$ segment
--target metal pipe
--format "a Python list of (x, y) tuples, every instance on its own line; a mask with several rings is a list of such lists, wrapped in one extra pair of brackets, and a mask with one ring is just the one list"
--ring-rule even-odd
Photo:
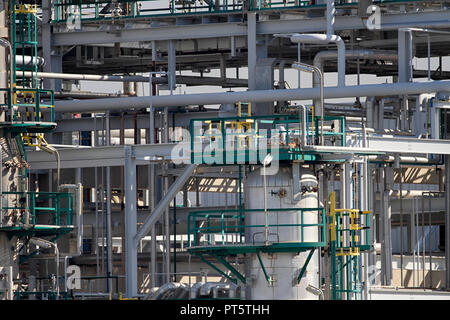
[[(212, 104), (235, 103), (240, 101), (259, 102), (282, 101), (316, 99), (320, 98), (320, 88), (304, 88), (302, 89), (259, 90), (236, 92), (191, 94), (183, 94), (160, 96), (156, 96), (152, 98), (153, 107), (175, 107), (191, 105), (207, 105)], [(391, 96), (401, 94), (414, 94), (431, 93), (439, 91), (446, 91), (450, 90), (450, 80), (441, 80), (443, 81), (423, 82), (404, 82), (388, 84), (375, 84), (355, 86), (346, 86), (345, 88), (333, 87), (324, 87), (324, 98), (338, 98), (355, 97), (378, 96)], [(77, 113), (109, 110), (113, 111), (136, 108), (148, 108), (149, 96), (138, 97), (95, 99), (81, 100), (59, 101), (55, 101), (55, 110), (58, 112), (72, 112)], [(48, 109), (43, 109), (42, 112), (46, 111)]]
[(328, 37), (334, 35), (335, 31), (334, 29), (335, 19), (335, 15), (336, 11), (335, 6), (335, 0), (327, 0), (326, 5), (326, 17), (327, 25), (326, 34)]
[(345, 44), (343, 40), (340, 36), (335, 35), (313, 34), (295, 34), (290, 37), (292, 42), (297, 43), (314, 43), (312, 44), (320, 43), (318, 44), (335, 43), (338, 48), (338, 87), (345, 87), (345, 51)]
[[(107, 226), (106, 224), (107, 230), (107, 254), (108, 258), (107, 263), (108, 276), (113, 275), (112, 254), (112, 216), (111, 203), (112, 199), (111, 188), (111, 167), (105, 167), (106, 173), (106, 214), (107, 218), (106, 220)], [(111, 112), (107, 111), (106, 116), (106, 145), (109, 146), (111, 145), (111, 139), (110, 132), (111, 134), (110, 125), (110, 113)], [(112, 278), (108, 278), (108, 288), (110, 293), (112, 293)]]
[[(439, 164), (439, 161), (435, 159), (431, 159), (424, 157), (404, 156), (400, 156), (400, 162), (409, 163), (435, 164)], [(395, 162), (395, 157), (393, 156), (369, 156), (367, 160), (371, 161)]]
[[(9, 51), (9, 57), (13, 57), (14, 56), (13, 49), (10, 42), (7, 40), (3, 38), (0, 38), (0, 45), (3, 47), (7, 47)], [(14, 65), (11, 60), (13, 59), (9, 59), (10, 71), (10, 82), (9, 86), (11, 90), (13, 89), (14, 85)]]
[(302, 124), (301, 137), (301, 141), (302, 147), (306, 146), (307, 144), (307, 120), (306, 122), (307, 114), (307, 107), (303, 105), (300, 105), (299, 108), (300, 108), (299, 115), (301, 111), (302, 119), (301, 119), (300, 123)]
[(314, 110), (314, 116), (320, 116), (320, 140), (318, 144), (323, 145), (324, 145), (323, 127), (324, 119), (324, 101), (323, 90), (324, 84), (323, 73), (319, 68), (299, 62), (300, 63), (297, 63), (292, 65), (293, 67), (307, 72), (314, 73), (318, 74), (320, 83), (320, 108), (315, 107)]
[[(347, 50), (345, 53), (345, 58), (349, 59), (354, 58), (368, 59), (391, 60), (398, 60), (398, 56), (397, 52), (393, 51), (383, 50), (377, 50), (362, 49), (358, 50)], [(313, 62), (314, 65), (322, 70), (324, 62), (331, 59), (338, 57), (338, 51), (319, 51), (315, 56)]]
[[(25, 66), (36, 65), (36, 63), (38, 67), (41, 67), (45, 65), (45, 61), (43, 57), (34, 57), (28, 56), (16, 55), (15, 60), (16, 65)], [(34, 77), (36, 74), (37, 73), (34, 73)], [(32, 74), (32, 72), (28, 72), (31, 74)]]

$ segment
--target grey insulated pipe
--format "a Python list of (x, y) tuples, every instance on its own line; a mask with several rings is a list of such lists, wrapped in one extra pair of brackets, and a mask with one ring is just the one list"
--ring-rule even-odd
[[(349, 50), (345, 52), (345, 59), (354, 59), (358, 58), (363, 59), (372, 59), (394, 61), (398, 61), (398, 55), (395, 51), (379, 50), (374, 50), (363, 49), (359, 50)], [(338, 55), (338, 51), (321, 51), (315, 55), (313, 62), (314, 65), (322, 70), (325, 62), (327, 60), (335, 59)]]
[[(364, 59), (373, 59), (393, 61), (398, 61), (398, 55), (395, 51), (379, 50), (375, 50), (362, 49), (358, 50), (347, 50), (345, 53), (345, 59), (353, 59), (357, 58)], [(326, 60), (330, 60), (334, 59), (339, 56), (339, 51), (321, 51), (315, 55), (313, 62), (314, 65), (322, 71)], [(313, 87), (319, 87), (319, 81), (317, 77), (313, 77)], [(367, 117), (369, 120), (369, 114)]]
[[(160, 96), (156, 96), (152, 97), (152, 103), (153, 107), (175, 107), (193, 105), (209, 105), (216, 104), (235, 103), (240, 101), (261, 102), (319, 99), (320, 95), (319, 88), (305, 88), (301, 89), (260, 90), (237, 92), (190, 94), (183, 94)], [(345, 88), (335, 87), (324, 87), (324, 98), (341, 98), (356, 97), (379, 96), (391, 96), (401, 94), (414, 94), (431, 93), (450, 90), (450, 80), (440, 80), (442, 81), (422, 82), (406, 82), (387, 84), (378, 84), (347, 86)], [(137, 97), (96, 99), (56, 101), (55, 106), (56, 112), (69, 112), (74, 113), (100, 111), (110, 110), (111, 111), (123, 110), (135, 108), (149, 108), (149, 96)]]
[(334, 0), (327, 0), (326, 13), (327, 28), (326, 32), (327, 36), (331, 36), (334, 35), (335, 29), (334, 31), (335, 15), (336, 10), (335, 8), (335, 4)]

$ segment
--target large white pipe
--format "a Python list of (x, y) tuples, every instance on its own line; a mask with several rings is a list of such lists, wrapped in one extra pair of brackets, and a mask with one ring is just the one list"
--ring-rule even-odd
[[(39, 78), (58, 79), (69, 80), (78, 80), (101, 81), (106, 81), (129, 82), (148, 82), (148, 76), (132, 76), (110, 75), (104, 75), (82, 74), (61, 73), (45, 72), (40, 72), (36, 75)], [(27, 71), (22, 72), (18, 71), (17, 74), (21, 76), (29, 77), (33, 74), (31, 72)], [(167, 83), (167, 78), (155, 78), (153, 81), (156, 83)], [(17, 58), (16, 61), (17, 64)]]
[(338, 50), (338, 86), (342, 87), (345, 86), (345, 44), (343, 40), (340, 36), (335, 35), (315, 34), (295, 34), (290, 37), (292, 42), (297, 43), (306, 43), (319, 44), (336, 43)]
[(40, 57), (34, 57), (28, 56), (16, 55), (15, 60), (16, 65), (24, 66), (35, 65), (37, 64), (39, 68), (40, 67), (46, 64), (44, 58)]
[[(155, 107), (175, 107), (191, 105), (206, 105), (232, 103), (236, 103), (240, 101), (259, 102), (282, 101), (298, 100), (319, 99), (320, 95), (319, 88), (305, 88), (301, 89), (260, 90), (237, 92), (186, 94), (159, 96), (152, 97), (152, 105)], [(414, 94), (431, 93), (439, 91), (450, 91), (450, 80), (441, 80), (443, 81), (423, 82), (407, 82), (387, 84), (377, 84), (353, 86), (348, 86), (344, 88), (336, 87), (324, 87), (324, 98), (339, 98), (356, 97), (379, 96), (390, 96), (402, 94)], [(137, 97), (96, 99), (57, 101), (55, 103), (55, 108), (57, 112), (70, 112), (75, 113), (101, 111), (110, 110), (111, 111), (135, 108), (149, 108), (149, 96)], [(43, 109), (42, 112), (48, 111), (48, 109)]]

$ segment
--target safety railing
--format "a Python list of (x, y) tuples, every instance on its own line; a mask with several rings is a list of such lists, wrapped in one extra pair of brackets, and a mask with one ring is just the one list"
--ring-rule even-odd
[[(267, 116), (232, 117), (208, 119), (192, 119), (190, 123), (191, 151), (191, 163), (212, 164), (261, 163), (267, 153), (271, 153), (278, 160), (297, 160), (312, 161), (316, 159), (314, 154), (303, 149), (305, 140), (307, 145), (314, 145), (319, 137), (319, 126), (320, 118), (308, 114), (304, 125), (298, 115), (269, 115)], [(345, 117), (339, 117), (325, 116), (324, 121), (324, 136), (327, 145), (334, 145), (345, 146)]]
[[(0, 227), (7, 227), (13, 225), (15, 226), (23, 224), (34, 225), (69, 226), (73, 226), (73, 196), (71, 193), (59, 192), (3, 192), (2, 207), (1, 214)], [(47, 218), (46, 223), (38, 223), (38, 215), (48, 214), (51, 218), (50, 222)]]
[[(7, 122), (23, 125), (29, 122), (37, 123), (38, 122), (55, 122), (54, 98), (54, 94), (52, 90), (40, 89), (13, 89), (11, 94), (11, 90), (6, 88), (0, 88), (0, 93), (7, 99), (4, 99), (5, 103), (0, 104), (0, 107), (8, 108), (8, 117)], [(47, 115), (44, 116), (42, 112), (44, 109), (48, 109)], [(47, 102), (42, 102), (44, 97)]]
[(370, 211), (365, 211), (357, 209), (337, 209), (335, 206), (335, 192), (331, 192), (330, 197), (329, 226), (329, 244), (331, 256), (331, 268), (332, 300), (351, 299), (362, 299), (362, 291), (361, 252), (370, 250), (371, 246), (370, 231)]
[(370, 217), (369, 215), (370, 211), (362, 211), (358, 209), (335, 209), (336, 221), (335, 228), (331, 230), (336, 232), (336, 256), (343, 256), (347, 255), (351, 256), (358, 255), (363, 251), (368, 249), (370, 246)]
[[(121, 0), (114, 3), (104, 0), (58, 0), (53, 2), (54, 13), (52, 23), (66, 22), (87, 21), (129, 19), (142, 18), (158, 16), (174, 16), (200, 14), (223, 13), (228, 13), (248, 11), (281, 10), (296, 10), (304, 8), (316, 8), (325, 7), (326, 3), (318, 4), (313, 0), (288, 0), (282, 1), (260, 0), (222, 0), (218, 1), (210, 0), (144, 0), (140, 1), (130, 0)], [(355, 6), (359, 3), (355, 2), (336, 1), (336, 7), (342, 7)], [(400, 2), (399, 0), (392, 0), (386, 1), (380, 0), (373, 3)]]
[[(193, 212), (188, 215), (188, 247), (223, 245), (221, 246), (241, 244), (255, 244), (260, 242), (254, 240), (254, 235), (265, 229), (265, 224), (253, 224), (244, 222), (245, 218), (249, 219), (249, 215), (265, 215), (264, 209), (226, 209), (228, 210), (203, 211)], [(277, 235), (277, 243), (288, 242), (296, 242), (301, 243), (303, 247), (320, 247), (325, 245), (326, 239), (326, 220), (324, 208), (272, 208), (267, 210), (269, 236)], [(309, 221), (312, 214), (317, 216), (316, 222)], [(284, 239), (287, 233), (295, 236), (288, 240)], [(247, 235), (251, 234), (251, 239), (246, 239), (246, 230), (248, 230)], [(295, 219), (290, 218), (286, 215), (296, 215)], [(309, 236), (312, 234), (316, 235), (312, 241)], [(280, 234), (274, 231), (282, 231), (281, 239)], [(281, 216), (287, 217), (288, 219), (282, 219)]]

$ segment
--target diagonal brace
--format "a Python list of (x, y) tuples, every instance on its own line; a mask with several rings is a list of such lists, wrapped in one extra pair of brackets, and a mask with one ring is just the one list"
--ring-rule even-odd
[(301, 279), (306, 271), (306, 269), (313, 254), (315, 250), (315, 248), (312, 248), (310, 251), (306, 260), (297, 278), (297, 283), (300, 283)]
[(198, 257), (205, 263), (211, 267), (219, 273), (234, 283), (237, 284), (237, 280), (236, 279), (231, 277), (225, 273), (223, 271), (213, 264), (205, 259), (202, 254), (196, 254), (197, 258)]
[(224, 259), (221, 256), (217, 256), (217, 259), (227, 268), (243, 283), (246, 284), (246, 280), (244, 276), (232, 266)]

